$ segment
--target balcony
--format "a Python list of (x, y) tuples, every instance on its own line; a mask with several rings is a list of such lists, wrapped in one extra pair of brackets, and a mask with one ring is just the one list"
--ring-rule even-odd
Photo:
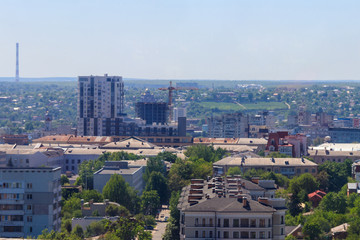
[(24, 215), (24, 210), (0, 210), (0, 215)]
[(5, 238), (23, 238), (25, 237), (23, 232), (0, 232), (0, 237)]
[(0, 204), (24, 204), (24, 200), (22, 199), (1, 199), (0, 202)]
[(24, 221), (1, 221), (0, 224), (0, 226), (24, 226)]
[(195, 227), (215, 227), (215, 225), (213, 224), (195, 224), (194, 228)]

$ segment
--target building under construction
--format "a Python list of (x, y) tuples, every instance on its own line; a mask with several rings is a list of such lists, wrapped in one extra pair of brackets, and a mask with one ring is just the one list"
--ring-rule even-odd
[(164, 102), (137, 102), (135, 106), (136, 116), (146, 121), (146, 124), (150, 124), (150, 125), (154, 123), (159, 124), (166, 124), (168, 119), (169, 110), (168, 108), (168, 104)]

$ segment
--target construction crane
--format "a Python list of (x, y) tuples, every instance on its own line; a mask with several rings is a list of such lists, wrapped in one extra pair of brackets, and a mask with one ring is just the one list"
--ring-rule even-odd
[(184, 90), (198, 90), (198, 88), (192, 87), (185, 87), (187, 88), (181, 87), (173, 87), (172, 85), (172, 81), (170, 81), (169, 87), (165, 88), (159, 88), (159, 90), (166, 91), (168, 91), (168, 100), (169, 118), (169, 122), (171, 122), (172, 118), (172, 111), (173, 105), (172, 103), (173, 91)]

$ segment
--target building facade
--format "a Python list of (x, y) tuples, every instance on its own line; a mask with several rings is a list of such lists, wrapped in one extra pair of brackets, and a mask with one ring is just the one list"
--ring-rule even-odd
[(79, 135), (101, 136), (120, 135), (116, 133), (120, 127), (122, 120), (121, 118), (124, 113), (124, 84), (121, 76), (108, 76), (107, 74), (103, 76), (79, 76), (78, 79), (78, 126), (77, 130)]
[(50, 230), (60, 231), (61, 223), (60, 212), (61, 214), (61, 187), (60, 178), (61, 172), (60, 168), (40, 167), (42, 168), (0, 168), (0, 215), (1, 219), (0, 224), (0, 237), (19, 238), (23, 238), (29, 236), (38, 236), (46, 228)]
[(110, 179), (112, 175), (117, 174), (121, 175), (128, 184), (141, 194), (143, 190), (145, 183), (144, 185), (143, 175), (145, 172), (146, 167), (144, 166), (129, 165), (127, 161), (113, 161), (109, 162), (105, 162), (105, 167), (94, 173), (94, 188), (100, 192), (101, 192), (106, 184)]
[(225, 114), (220, 116), (216, 116), (208, 118), (208, 136), (214, 138), (247, 138), (249, 134), (248, 116), (241, 113), (234, 113), (232, 114)]
[(209, 181), (201, 182), (192, 182), (191, 185), (184, 188), (179, 200), (178, 208), (180, 211), (180, 239), (192, 240), (199, 239), (264, 239), (285, 239), (285, 199), (259, 198), (253, 201), (248, 194), (242, 194), (241, 185), (234, 187), (235, 192), (230, 192), (231, 189), (227, 189), (226, 179), (218, 178)]
[(157, 124), (164, 124), (167, 122), (168, 118), (168, 107), (167, 103), (163, 102), (137, 102), (135, 106), (135, 108), (136, 116), (143, 120), (145, 120), (147, 125), (150, 125), (154, 123)]

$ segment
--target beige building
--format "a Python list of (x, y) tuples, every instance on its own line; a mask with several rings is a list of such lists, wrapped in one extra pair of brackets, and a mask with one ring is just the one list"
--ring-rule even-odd
[(228, 179), (217, 178), (209, 181), (198, 180), (192, 181), (191, 185), (184, 188), (180, 198), (178, 207), (180, 211), (180, 239), (187, 239), (187, 240), (200, 239), (285, 239), (285, 199), (261, 198), (256, 199), (259, 201), (252, 200), (249, 194), (244, 194), (240, 182), (236, 189), (228, 189), (229, 184)]
[(352, 151), (322, 150), (308, 150), (309, 156), (311, 158), (318, 164), (321, 164), (327, 161), (336, 162), (343, 162), (347, 159), (353, 160), (354, 161), (360, 159), (360, 151)]
[(271, 171), (276, 173), (280, 173), (288, 177), (296, 176), (300, 175), (304, 173), (310, 173), (313, 175), (317, 175), (317, 169), (318, 165), (315, 163), (303, 158), (256, 158), (234, 157), (227, 157), (213, 164), (214, 170), (214, 175), (222, 175), (226, 173), (230, 167), (239, 167), (244, 172), (251, 169), (258, 169), (266, 171)]

